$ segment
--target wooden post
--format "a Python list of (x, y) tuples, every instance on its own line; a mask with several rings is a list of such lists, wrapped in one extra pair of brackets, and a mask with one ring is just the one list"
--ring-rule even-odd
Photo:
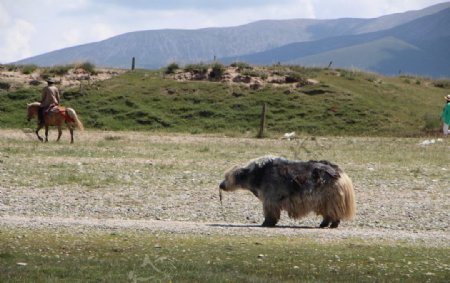
[(135, 68), (135, 57), (132, 57), (132, 63), (131, 70), (134, 70)]
[(266, 110), (267, 108), (266, 103), (263, 103), (261, 115), (260, 120), (260, 127), (259, 132), (257, 137), (260, 138), (264, 138), (264, 134), (266, 125)]

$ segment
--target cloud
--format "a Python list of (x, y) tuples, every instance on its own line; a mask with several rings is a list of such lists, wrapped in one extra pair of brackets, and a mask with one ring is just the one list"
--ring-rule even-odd
[(221, 10), (230, 10), (252, 8), (263, 6), (271, 6), (275, 5), (280, 6), (287, 6), (296, 0), (247, 0), (243, 1), (239, 0), (182, 0), (178, 1), (156, 0), (149, 1), (145, 0), (135, 0), (131, 1), (115, 0), (95, 0), (96, 3), (100, 5), (105, 5), (105, 4), (118, 6), (124, 8), (138, 10), (151, 10), (156, 11), (161, 10), (165, 11), (170, 10), (195, 10), (199, 11), (204, 10), (208, 11), (212, 10), (216, 11)]
[(31, 40), (32, 36), (36, 29), (32, 24), (24, 20), (20, 19), (14, 19), (9, 28), (1, 35), (2, 39), (0, 42), (0, 52), (2, 56), (1, 60), (5, 62), (9, 62), (14, 60), (19, 57), (28, 56), (32, 55)]
[(4, 30), (2, 29), (7, 27), (6, 26), (10, 20), (10, 17), (6, 9), (2, 3), (0, 3), (0, 30)]
[[(116, 31), (120, 30), (126, 27), (128, 31), (148, 29), (163, 29), (167, 28), (182, 29), (193, 29), (210, 27), (236, 26), (264, 19), (308, 18), (312, 18), (315, 16), (312, 1), (308, 0), (284, 0), (282, 1), (258, 1), (262, 5), (251, 6), (245, 1), (246, 5), (228, 5), (226, 9), (217, 9), (213, 12), (207, 11), (203, 8), (192, 7), (183, 9), (179, 8), (175, 9), (147, 9), (135, 10), (129, 7), (123, 8), (126, 12), (120, 13), (116, 10), (105, 11), (104, 16), (108, 18), (115, 18), (120, 25), (114, 25), (110, 27)], [(218, 4), (214, 1), (209, 1), (214, 4), (214, 6)], [(202, 1), (193, 1), (197, 3)]]
[(115, 35), (114, 31), (112, 27), (106, 24), (101, 23), (97, 23), (93, 25), (93, 26), (90, 33), (91, 38), (94, 38), (95, 40), (99, 40), (108, 38), (114, 35)]
[(69, 28), (71, 29), (67, 29), (62, 36), (62, 37), (64, 44), (61, 45), (68, 45), (70, 46), (75, 45), (79, 43), (82, 37), (82, 35), (81, 31), (77, 28)]
[(316, 13), (317, 18), (326, 19), (333, 19), (345, 17), (372, 18), (379, 17), (383, 15), (404, 12), (410, 10), (416, 10), (440, 3), (447, 2), (444, 0), (368, 0), (360, 0), (356, 1), (352, 0), (335, 0), (331, 1), (317, 0), (312, 0)]

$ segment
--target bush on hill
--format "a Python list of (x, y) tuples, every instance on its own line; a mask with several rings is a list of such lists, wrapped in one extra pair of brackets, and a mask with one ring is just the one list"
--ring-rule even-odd
[(176, 63), (172, 63), (168, 65), (165, 69), (165, 74), (171, 74), (175, 73), (175, 71), (179, 69), (179, 65)]

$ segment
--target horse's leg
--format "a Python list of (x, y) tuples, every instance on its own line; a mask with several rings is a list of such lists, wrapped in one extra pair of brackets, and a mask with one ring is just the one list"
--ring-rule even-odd
[(58, 125), (58, 136), (57, 141), (59, 141), (62, 134), (62, 130), (61, 125)]
[(49, 128), (47, 124), (45, 126), (45, 142), (48, 142), (48, 130)]
[(71, 139), (71, 143), (74, 143), (73, 132), (73, 127), (69, 126), (69, 128)]
[(43, 142), (43, 138), (39, 135), (39, 131), (42, 129), (42, 125), (39, 124), (35, 132), (38, 138), (41, 142)]

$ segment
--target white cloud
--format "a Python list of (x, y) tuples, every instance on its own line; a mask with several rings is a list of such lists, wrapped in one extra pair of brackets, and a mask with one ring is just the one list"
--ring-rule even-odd
[(62, 38), (61, 47), (66, 46), (70, 46), (75, 45), (79, 43), (82, 37), (81, 32), (78, 28), (69, 28), (71, 29), (67, 29), (62, 35)]
[(0, 3), (0, 27), (2, 31), (4, 27), (5, 29), (6, 27), (6, 26), (10, 20), (10, 17), (6, 9), (2, 3)]
[(373, 18), (388, 14), (404, 12), (410, 10), (415, 10), (422, 9), (435, 4), (446, 2), (445, 0), (366, 0), (334, 0), (330, 1), (318, 0), (312, 0), (313, 4), (316, 9), (316, 14), (317, 18), (326, 19), (333, 19), (345, 17)]
[(2, 40), (0, 48), (0, 52), (2, 56), (1, 60), (7, 62), (11, 61), (21, 56), (32, 56), (31, 40), (32, 36), (35, 31), (34, 26), (30, 23), (21, 19), (17, 19), (13, 20), (11, 25), (6, 32), (2, 33)]
[(114, 35), (114, 31), (112, 27), (106, 24), (100, 23), (96, 23), (98, 24), (94, 24), (89, 34), (91, 38), (93, 38), (94, 41), (102, 40), (110, 37)]
[(138, 11), (133, 9), (127, 10), (122, 7), (122, 11), (125, 9), (127, 13), (119, 13), (115, 10), (105, 12), (105, 18), (115, 18), (120, 25), (111, 26), (116, 32), (126, 27), (128, 31), (148, 29), (162, 29), (166, 28), (187, 29), (194, 29), (208, 27), (236, 26), (263, 19), (309, 18), (315, 17), (313, 2), (309, 0), (290, 0), (279, 2), (283, 5), (274, 4), (276, 1), (260, 1), (268, 4), (252, 7), (245, 5), (235, 5), (222, 10), (207, 11), (199, 9), (142, 9)]

